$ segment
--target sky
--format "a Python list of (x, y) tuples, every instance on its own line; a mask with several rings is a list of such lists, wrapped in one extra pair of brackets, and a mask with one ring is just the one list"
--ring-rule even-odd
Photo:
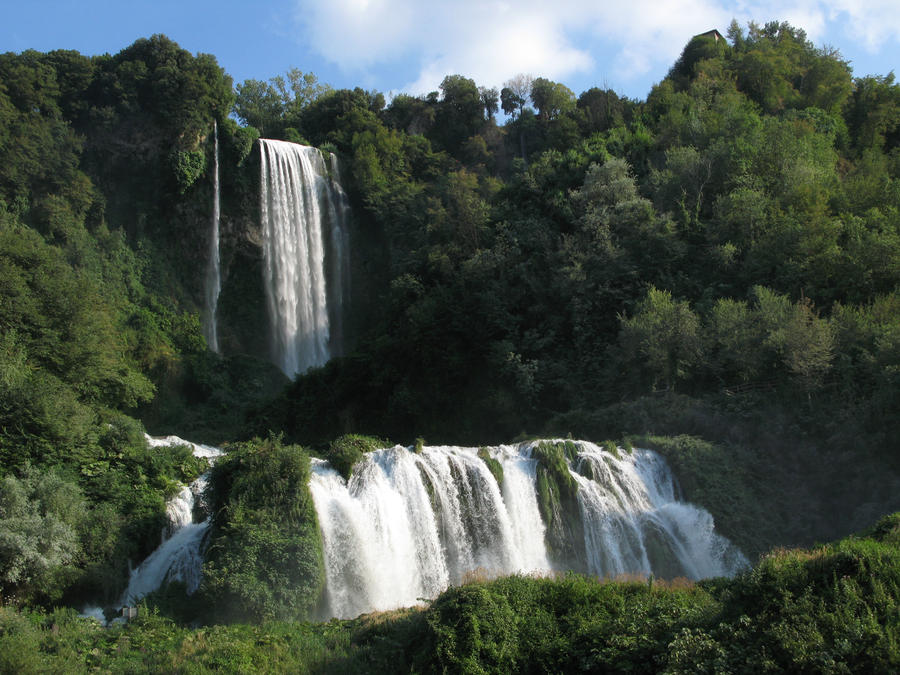
[(896, 0), (477, 0), (244, 0), (0, 0), (0, 51), (72, 49), (88, 55), (118, 52), (142, 37), (163, 33), (191, 53), (211, 53), (237, 84), (247, 79), (267, 80), (295, 67), (336, 88), (361, 87), (391, 96), (400, 92), (417, 95), (437, 90), (445, 74), (462, 74), (482, 86), (499, 88), (515, 74), (524, 73), (561, 82), (578, 94), (594, 86), (613, 89), (619, 94), (643, 100), (655, 83), (660, 81), (693, 35), (715, 28), (724, 34), (733, 17), (745, 28), (748, 22), (786, 21), (804, 30), (815, 45), (838, 48), (857, 75), (883, 75), (900, 67), (900, 3)]

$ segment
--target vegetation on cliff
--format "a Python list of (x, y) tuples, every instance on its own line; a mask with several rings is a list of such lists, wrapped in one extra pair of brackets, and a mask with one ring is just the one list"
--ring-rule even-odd
[(204, 605), (203, 617), (226, 622), (301, 619), (308, 618), (316, 607), (324, 587), (325, 577), (321, 536), (309, 486), (310, 459), (301, 448), (282, 444), (277, 438), (231, 445), (228, 455), (214, 465), (207, 493), (212, 520), (212, 531), (203, 566), (203, 579), (197, 602)]

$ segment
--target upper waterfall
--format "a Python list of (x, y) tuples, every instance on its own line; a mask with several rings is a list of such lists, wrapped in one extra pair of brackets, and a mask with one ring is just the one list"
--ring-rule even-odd
[(214, 122), (214, 161), (213, 184), (214, 189), (213, 202), (213, 210), (205, 288), (206, 304), (206, 319), (205, 332), (209, 348), (215, 352), (219, 352), (217, 324), (217, 311), (218, 301), (221, 289), (220, 254), (219, 246), (220, 206), (219, 155), (219, 148), (217, 122)]
[[(340, 351), (342, 306), (347, 283), (347, 199), (338, 181), (328, 170), (321, 152), (315, 148), (282, 141), (262, 139), (261, 144), (261, 220), (264, 242), (264, 277), (271, 331), (272, 360), (290, 377), (326, 362)], [(333, 173), (337, 170), (336, 158), (331, 157)]]

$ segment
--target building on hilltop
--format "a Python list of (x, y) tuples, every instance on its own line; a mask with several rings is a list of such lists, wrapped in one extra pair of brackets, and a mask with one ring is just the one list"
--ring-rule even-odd
[(717, 43), (721, 38), (721, 41), (725, 39), (717, 29), (713, 29), (706, 32), (697, 35), (694, 37), (708, 37), (714, 39)]

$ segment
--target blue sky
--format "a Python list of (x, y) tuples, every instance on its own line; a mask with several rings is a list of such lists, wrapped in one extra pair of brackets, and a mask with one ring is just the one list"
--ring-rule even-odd
[(480, 85), (501, 87), (504, 81), (521, 72), (562, 82), (577, 94), (593, 86), (610, 87), (629, 97), (644, 98), (653, 84), (661, 79), (692, 35), (715, 27), (724, 33), (732, 17), (744, 25), (749, 21), (785, 20), (805, 30), (816, 45), (837, 47), (858, 74), (885, 74), (900, 65), (900, 4), (895, 0), (636, 0), (625, 2), (598, 0), (262, 0), (255, 2), (192, 0), (0, 0), (0, 51), (75, 49), (85, 54), (116, 53), (139, 38), (162, 32), (193, 53), (212, 53), (237, 83), (249, 78), (266, 80), (293, 67), (314, 72), (320, 80), (336, 87), (362, 87), (390, 93), (424, 93), (436, 89), (444, 75), (458, 73), (472, 78)]

